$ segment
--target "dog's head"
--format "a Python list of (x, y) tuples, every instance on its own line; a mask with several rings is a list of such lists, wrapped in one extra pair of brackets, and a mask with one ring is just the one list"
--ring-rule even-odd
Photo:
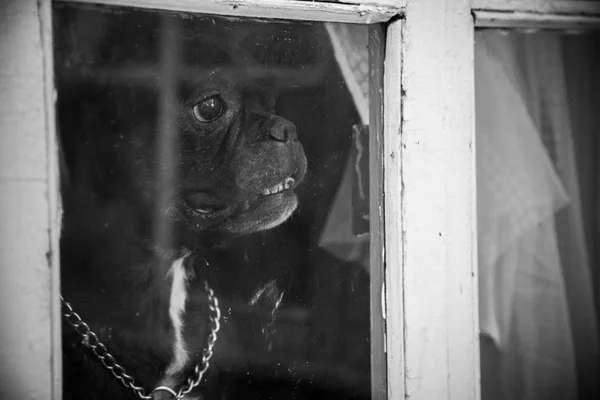
[(213, 74), (212, 78), (194, 86), (185, 95), (180, 112), (180, 167), (179, 188), (172, 215), (192, 231), (210, 229), (222, 230), (234, 235), (244, 234), (275, 227), (287, 219), (298, 205), (294, 189), (303, 178), (306, 171), (306, 158), (293, 123), (275, 114), (273, 99), (269, 93), (253, 85), (244, 85), (228, 77)]
[(176, 236), (185, 242), (186, 246), (194, 246), (193, 241), (208, 235), (233, 237), (275, 227), (287, 219), (297, 207), (297, 198), (294, 190), (306, 173), (307, 161), (294, 124), (274, 112), (274, 97), (263, 87), (216, 72), (197, 81), (182, 83), (173, 95), (174, 101), (167, 105), (168, 114), (159, 122), (153, 140), (140, 140), (133, 163), (136, 167), (132, 179), (149, 184), (141, 186), (147, 204), (152, 204), (153, 209), (174, 226)]

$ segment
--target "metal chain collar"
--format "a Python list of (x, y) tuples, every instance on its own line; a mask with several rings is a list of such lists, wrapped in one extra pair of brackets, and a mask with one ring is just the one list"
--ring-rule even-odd
[(164, 392), (171, 394), (174, 399), (181, 400), (197, 386), (199, 385), (210, 364), (210, 360), (213, 354), (213, 348), (217, 339), (217, 333), (220, 328), (220, 322), (221, 314), (217, 298), (206, 280), (204, 284), (207, 293), (209, 304), (211, 329), (206, 348), (203, 352), (201, 363), (194, 366), (193, 374), (187, 380), (186, 384), (177, 392), (170, 388), (165, 386), (158, 386), (149, 394), (141, 387), (136, 385), (133, 377), (127, 374), (125, 368), (118, 364), (114, 357), (109, 353), (105, 345), (100, 341), (98, 337), (73, 309), (71, 305), (61, 297), (61, 302), (66, 310), (63, 314), (67, 321), (83, 339), (82, 344), (91, 350), (98, 359), (102, 362), (103, 366), (107, 369), (126, 387), (130, 388), (140, 399), (147, 400), (152, 400), (155, 393)]

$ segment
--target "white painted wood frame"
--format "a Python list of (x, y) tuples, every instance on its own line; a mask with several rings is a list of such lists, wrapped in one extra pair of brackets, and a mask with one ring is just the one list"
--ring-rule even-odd
[(542, 0), (472, 0), (473, 13), (475, 17), (475, 24), (477, 28), (526, 29), (537, 29), (541, 28), (559, 30), (573, 30), (596, 29), (600, 28), (600, 2), (595, 1), (567, 0), (554, 1)]
[(371, 24), (387, 21), (398, 13), (398, 7), (392, 5), (390, 0), (383, 2), (379, 5), (361, 3), (353, 1), (347, 4), (334, 2), (327, 3), (311, 1), (283, 0), (61, 0), (65, 2), (71, 2), (85, 4), (99, 4), (119, 6), (129, 6), (150, 9), (231, 16), (296, 20), (308, 20), (328, 22), (355, 23)]
[(471, 6), (473, 10), (498, 11), (509, 13), (531, 13), (543, 15), (547, 15), (551, 14), (558, 15), (572, 15), (577, 16), (598, 15), (599, 11), (599, 5), (597, 1), (593, 0), (471, 0)]
[(50, 3), (33, 0), (5, 0), (0, 2), (0, 361), (0, 399), (60, 399), (61, 387), (60, 382), (61, 368), (58, 253), (59, 223), (57, 157), (54, 124), (54, 106)]
[[(385, 248), (385, 287), (380, 295), (386, 319), (387, 383), (389, 399), (479, 399), (479, 362), (476, 249), (473, 35), (473, 15), (497, 12), (519, 15), (599, 16), (598, 5), (588, 1), (511, 0), (418, 0), (345, 1), (350, 4), (324, 4), (279, 0), (76, 0), (81, 3), (97, 3), (229, 15), (362, 23), (384, 22), (402, 12), (405, 18), (395, 18), (388, 27), (385, 52), (383, 165)], [(0, 373), (0, 398), (61, 399), (58, 243), (58, 200), (52, 71), (50, 0), (5, 0), (0, 3), (0, 159), (0, 298), (0, 356), (4, 363)], [(505, 17), (506, 26), (517, 18)]]
[[(407, 1), (404, 7), (405, 20), (394, 21), (388, 28), (385, 89), (385, 133), (384, 140), (386, 240), (386, 262), (388, 361), (388, 397), (392, 399), (409, 398), (415, 400), (450, 399), (475, 400), (480, 398), (479, 378), (478, 301), (477, 294), (474, 105), (474, 30), (470, 4), (466, 1), (422, 1)], [(390, 62), (401, 65), (400, 71), (387, 68)]]
[(519, 29), (547, 29), (567, 31), (582, 31), (588, 29), (600, 29), (600, 15), (581, 15), (559, 14), (543, 14), (528, 12), (511, 12), (478, 10), (474, 10), (475, 23), (478, 28)]

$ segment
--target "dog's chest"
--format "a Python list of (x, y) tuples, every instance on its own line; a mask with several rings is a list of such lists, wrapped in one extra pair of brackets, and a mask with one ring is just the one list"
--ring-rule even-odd
[(174, 331), (173, 354), (173, 359), (166, 371), (167, 375), (175, 374), (181, 371), (185, 366), (189, 358), (188, 352), (183, 333), (184, 323), (184, 317), (188, 295), (188, 274), (184, 266), (185, 256), (174, 262), (169, 273), (172, 275), (172, 280), (169, 304), (169, 315)]
[(174, 261), (171, 266), (168, 274), (171, 279), (170, 289), (168, 301), (169, 301), (168, 313), (173, 332), (172, 351), (171, 358), (160, 384), (166, 386), (172, 386), (176, 381), (176, 377), (183, 373), (190, 361), (190, 356), (188, 346), (184, 336), (186, 306), (188, 301), (188, 287), (189, 273), (186, 269), (185, 263), (186, 257), (184, 256)]

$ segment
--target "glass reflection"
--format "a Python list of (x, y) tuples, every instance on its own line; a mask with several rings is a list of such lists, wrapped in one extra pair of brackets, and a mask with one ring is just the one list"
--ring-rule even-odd
[[(302, 399), (307, 398), (360, 399), (371, 397), (370, 370), (369, 260), (368, 77), (367, 30), (360, 26), (231, 19), (163, 13), (122, 8), (72, 6), (58, 3), (54, 9), (54, 44), (64, 217), (61, 243), (62, 294), (124, 370), (114, 366), (112, 370), (147, 394), (159, 384), (180, 392), (198, 377), (193, 366), (201, 364), (213, 334), (216, 338), (210, 365), (190, 395), (211, 399)], [(71, 317), (63, 323), (64, 398), (135, 398), (134, 392), (107, 370), (89, 348), (97, 342), (80, 327), (74, 331)], [(217, 313), (211, 289), (219, 300), (220, 330), (214, 329)], [(170, 398), (168, 389), (160, 389), (156, 398)]]

